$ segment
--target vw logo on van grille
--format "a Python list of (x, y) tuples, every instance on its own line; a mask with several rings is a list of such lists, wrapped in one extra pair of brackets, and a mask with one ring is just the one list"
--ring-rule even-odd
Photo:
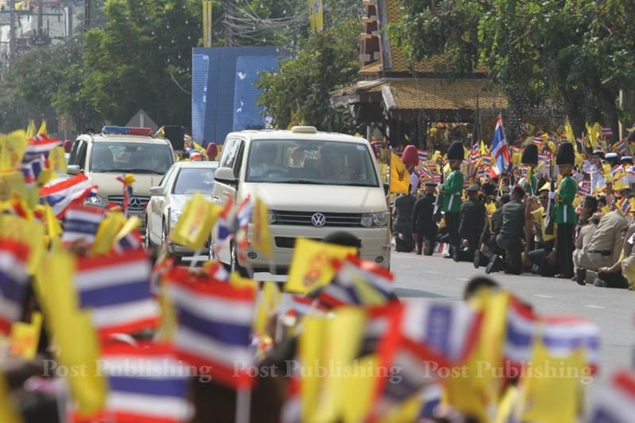
[(312, 215), (311, 219), (311, 223), (316, 227), (321, 227), (325, 225), (326, 221), (325, 215), (321, 213), (316, 213)]

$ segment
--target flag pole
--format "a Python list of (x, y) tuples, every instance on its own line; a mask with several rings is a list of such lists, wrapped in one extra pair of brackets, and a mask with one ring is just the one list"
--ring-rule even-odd
[(251, 390), (243, 388), (237, 391), (236, 410), (236, 416), (235, 423), (249, 423), (250, 417)]

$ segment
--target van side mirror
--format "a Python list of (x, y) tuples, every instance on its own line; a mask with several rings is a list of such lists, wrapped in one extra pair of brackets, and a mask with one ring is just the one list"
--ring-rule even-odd
[(232, 185), (237, 183), (237, 179), (234, 174), (233, 169), (226, 167), (218, 167), (214, 173), (214, 179), (219, 182)]
[(383, 185), (384, 190), (386, 195), (388, 195), (390, 190), (390, 185), (385, 183)]
[(151, 196), (164, 196), (165, 194), (164, 188), (159, 186), (155, 186), (150, 188), (149, 192)]
[(80, 173), (80, 169), (79, 165), (68, 165), (67, 168), (67, 173), (70, 175), (76, 175)]

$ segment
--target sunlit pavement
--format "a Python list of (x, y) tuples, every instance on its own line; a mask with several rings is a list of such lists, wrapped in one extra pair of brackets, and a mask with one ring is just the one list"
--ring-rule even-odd
[[(600, 373), (595, 381), (591, 383), (591, 395), (599, 381), (604, 380), (613, 370), (633, 364), (635, 345), (635, 292), (619, 289), (599, 288), (589, 285), (583, 287), (570, 280), (546, 278), (528, 274), (519, 276), (493, 273), (489, 276), (519, 297), (533, 305), (539, 314), (566, 314), (580, 316), (598, 325), (601, 329), (602, 349)], [(471, 263), (457, 263), (450, 259), (444, 259), (437, 252), (433, 257), (419, 256), (412, 253), (397, 253), (393, 251), (391, 267), (395, 275), (395, 293), (404, 300), (415, 300), (421, 298), (436, 298), (454, 301), (461, 301), (464, 287), (469, 279), (477, 275), (485, 275), (484, 268), (475, 269)], [(277, 275), (273, 277), (267, 273), (257, 273), (254, 279), (262, 281), (267, 280), (284, 281), (286, 277)]]

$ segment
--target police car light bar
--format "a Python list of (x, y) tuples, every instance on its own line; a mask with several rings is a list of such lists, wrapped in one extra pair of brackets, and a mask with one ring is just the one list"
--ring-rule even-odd
[(102, 129), (102, 134), (130, 135), (135, 135), (152, 136), (153, 132), (152, 128), (134, 127), (105, 126)]

